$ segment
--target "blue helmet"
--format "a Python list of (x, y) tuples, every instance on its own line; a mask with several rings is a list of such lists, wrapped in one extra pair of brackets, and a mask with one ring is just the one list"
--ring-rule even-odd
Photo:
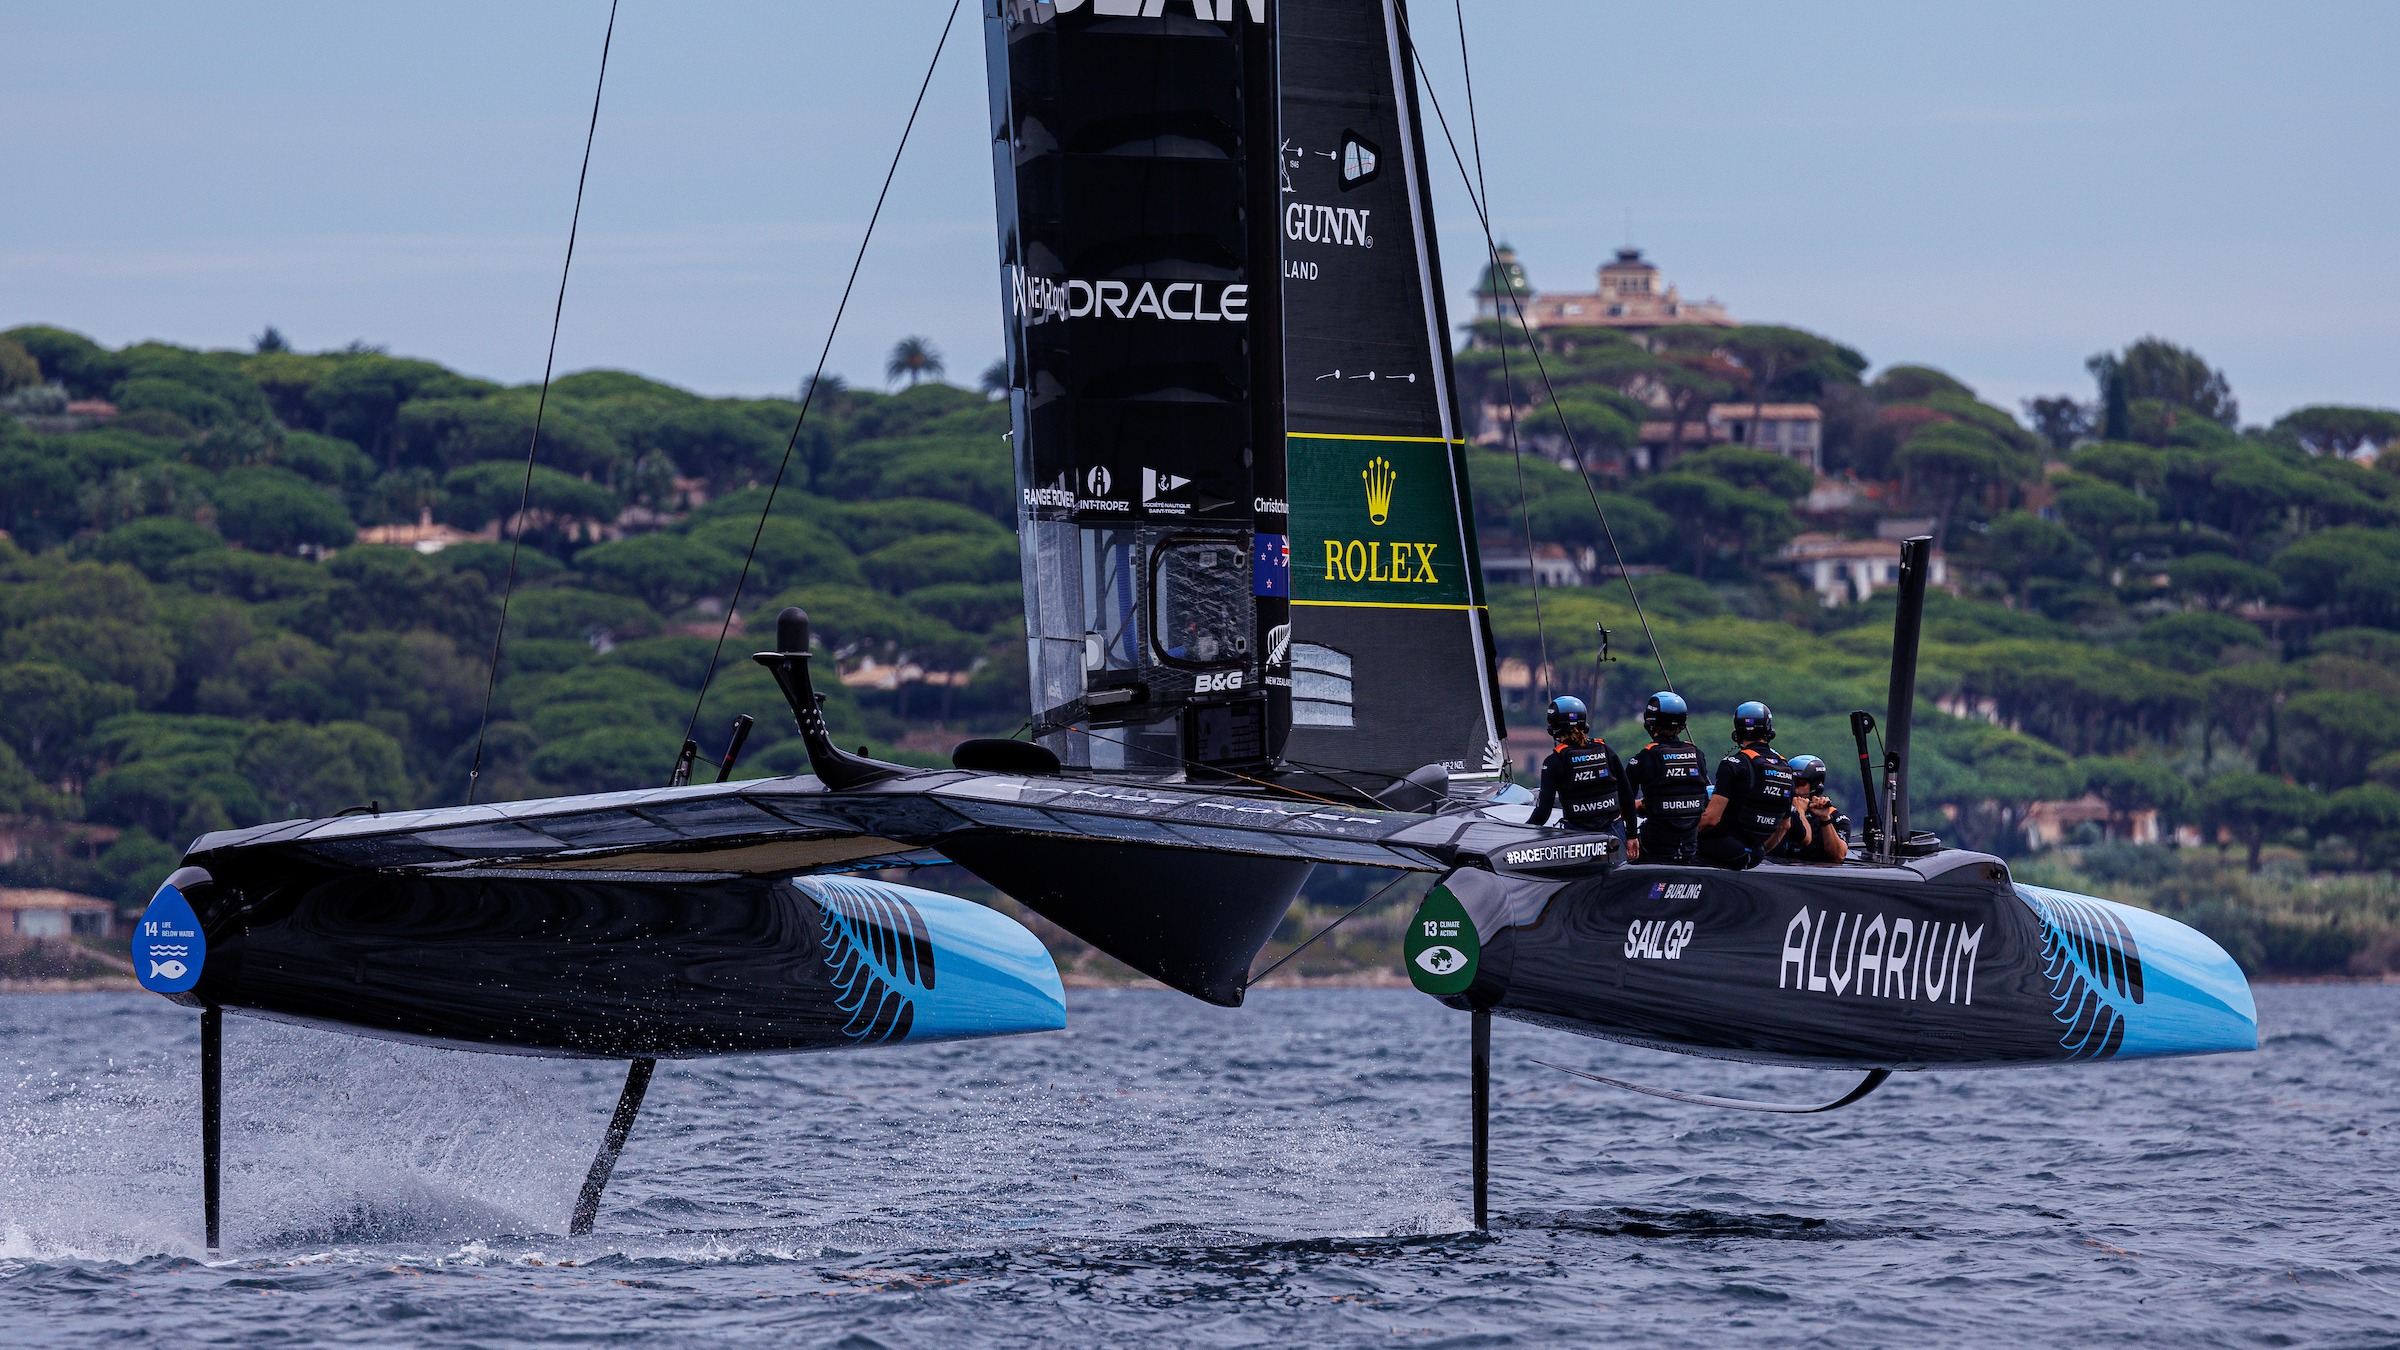
[(1671, 691), (1661, 691), (1650, 696), (1645, 705), (1642, 719), (1645, 730), (1654, 737), (1673, 739), (1681, 737), (1687, 724), (1688, 706), (1682, 697)]
[(1588, 731), (1589, 723), (1588, 709), (1583, 700), (1572, 696), (1561, 696), (1551, 700), (1548, 706), (1548, 729), (1553, 737), (1563, 739), (1570, 728), (1582, 728)]
[(1772, 711), (1764, 702), (1752, 700), (1738, 704), (1733, 716), (1733, 739), (1739, 743), (1764, 742), (1773, 740), (1774, 734)]
[(1828, 769), (1825, 761), (1812, 754), (1803, 754), (1793, 758), (1788, 762), (1796, 780), (1809, 786), (1812, 790), (1822, 788), (1826, 780)]

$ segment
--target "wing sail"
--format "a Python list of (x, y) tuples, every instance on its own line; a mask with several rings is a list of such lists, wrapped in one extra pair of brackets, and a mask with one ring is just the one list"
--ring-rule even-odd
[(1280, 91), (1282, 275), (1293, 722), (1289, 761), (1396, 777), (1438, 761), (1456, 778), (1496, 773), (1503, 762), (1491, 639), (1476, 547), (1412, 61), (1398, 0), (1281, 0), (1277, 7)]

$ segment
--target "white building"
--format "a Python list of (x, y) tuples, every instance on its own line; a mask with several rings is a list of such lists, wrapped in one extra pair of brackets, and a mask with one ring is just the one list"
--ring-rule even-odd
[(57, 889), (37, 888), (0, 888), (0, 934), (17, 940), (60, 939), (71, 937), (107, 937), (112, 931), (114, 905), (107, 900)]
[(1537, 544), (1530, 562), (1522, 547), (1481, 550), (1482, 571), (1487, 582), (1524, 584), (1533, 579), (1546, 588), (1588, 585), (1597, 564), (1596, 550), (1585, 548), (1571, 551), (1555, 543)]
[[(1816, 593), (1826, 608), (1868, 599), (1875, 591), (1897, 584), (1902, 543), (1896, 539), (1849, 539), (1815, 532), (1799, 534), (1781, 550), (1780, 557)], [(1935, 586), (1948, 586), (1946, 554), (1935, 550), (1931, 556), (1928, 582)]]
[(1711, 406), (1707, 419), (1711, 440), (1777, 453), (1806, 465), (1813, 474), (1822, 475), (1822, 413), (1817, 406), (1805, 403), (1720, 403)]
[(1732, 444), (1769, 451), (1797, 461), (1822, 477), (1822, 412), (1815, 405), (1803, 403), (1713, 403), (1712, 404), (1705, 415), (1677, 426), (1667, 420), (1644, 420), (1638, 430), (1638, 443), (1630, 454), (1631, 468), (1639, 473), (1670, 469), (1678, 457), (1720, 444)]

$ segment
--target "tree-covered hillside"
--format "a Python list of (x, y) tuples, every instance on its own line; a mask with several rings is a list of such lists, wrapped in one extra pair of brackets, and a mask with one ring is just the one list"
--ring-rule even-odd
[[(2094, 400), (2034, 400), (2030, 428), (1941, 371), (1896, 365), (1863, 384), (1844, 348), (1781, 329), (1772, 345), (1733, 333), (1702, 349), (1647, 351), (1614, 337), (1545, 358), (1563, 406), (1592, 408), (1590, 454), (1630, 444), (1627, 390), (1686, 366), (1717, 396), (1806, 399), (1826, 409), (1826, 483), (1783, 456), (1725, 444), (1683, 455), (1658, 472), (1600, 481), (1598, 498), (1629, 561), (1676, 567), (1641, 584), (1669, 669), (1700, 708), (1765, 697), (1813, 749), (1840, 751), (1848, 709), (1880, 707), (1891, 598), (1827, 609), (1771, 560), (1802, 528), (1863, 535), (1890, 516), (1925, 522), (1949, 557), (1954, 595), (1934, 595), (1919, 687), (1925, 699), (1960, 716), (1934, 716), (1916, 791), (1971, 844), (2011, 851), (2025, 805), (2096, 791), (2123, 812), (2149, 811), (2262, 845), (2302, 830), (2324, 866), (2390, 867), (2400, 853), (2400, 561), (2400, 444), (2371, 465), (2352, 457), (2363, 446), (2400, 441), (2400, 412), (2306, 408), (2267, 428), (2235, 429), (2231, 390), (2199, 357), (2152, 338), (2094, 361)], [(1496, 449), (1475, 453), (1479, 521), (1488, 535), (1572, 544), (1603, 542), (1592, 494), (1573, 472), (1528, 454), (1523, 505), (1514, 489), (1520, 465)], [(1545, 595), (1549, 652), (1563, 679), (1588, 682), (1596, 623), (1613, 628), (1626, 660), (1609, 668), (1607, 706), (1621, 717), (1657, 679), (1623, 588), (1597, 585)], [(1533, 663), (1541, 647), (1530, 591), (1501, 587), (1494, 604), (1504, 649)], [(1504, 409), (1500, 352), (1483, 348), (1461, 359), (1469, 391)], [(1524, 442), (1557, 433), (1549, 408), (1524, 408)], [(1772, 380), (1746, 379), (1742, 362), (1778, 352)], [(1511, 377), (1529, 383), (1530, 353), (1517, 346)]]
[[(18, 822), (7, 879), (140, 899), (198, 831), (298, 815), (460, 801), (481, 730), (484, 799), (658, 784), (669, 772), (753, 532), (759, 547), (697, 735), (713, 752), (735, 712), (758, 716), (747, 773), (798, 768), (779, 698), (746, 656), (777, 607), (803, 603), (840, 667), (894, 677), (826, 687), (837, 733), (904, 757), (939, 747), (932, 730), (1013, 732), (1026, 704), (1006, 415), (989, 397), (924, 378), (893, 395), (826, 384), (797, 443), (771, 520), (757, 523), (799, 407), (793, 400), (710, 399), (619, 371), (567, 375), (551, 387), (525, 517), (515, 518), (538, 395), (376, 350), (199, 352), (152, 342), (112, 351), (57, 328), (22, 327), (0, 337), (0, 684), (0, 811)], [(2093, 391), (2002, 410), (1941, 371), (1901, 364), (1868, 378), (1858, 353), (1793, 329), (1734, 329), (1636, 346), (1610, 334), (1543, 334), (1563, 419), (1536, 396), (1528, 349), (1490, 334), (1460, 357), (1468, 404), (1517, 421), (1526, 456), (1473, 449), (1478, 526), (1489, 540), (1604, 548), (1595, 495), (1639, 579), (1662, 654), (1712, 746), (1732, 702), (1760, 696), (1776, 706), (1786, 745), (1849, 766), (1846, 712), (1881, 707), (1890, 599), (1825, 609), (1777, 559), (1801, 530), (1865, 536), (1893, 516), (1933, 522), (1957, 593), (1935, 595), (1923, 659), (1918, 811), (1962, 843), (2022, 855), (2029, 808), (2095, 792), (2121, 827), (2139, 813), (2194, 827), (2230, 852), (2073, 850), (2026, 864), (2178, 908), (2233, 904), (2262, 962), (2307, 970), (2400, 959), (2390, 874), (2400, 850), (2400, 449), (2400, 414), (2324, 407), (2244, 429), (2230, 385), (2196, 356), (2154, 339), (2094, 360)], [(1492, 596), (1504, 659), (1589, 690), (1600, 624), (1623, 659), (1600, 670), (1601, 709), (1621, 740), (1658, 675), (1621, 585), (1544, 590), (1499, 585)], [(1823, 409), (1826, 477), (1742, 445), (1694, 450), (1649, 473), (1627, 467), (1641, 424), (1698, 417), (1723, 400), (1806, 401)], [(427, 524), (475, 536), (434, 551), (357, 541), (362, 528)], [(525, 539), (487, 726), (480, 721), (513, 532)], [(1556, 463), (1570, 435), (1596, 473), (1588, 484)], [(1511, 694), (1512, 717), (1532, 721), (1544, 680)]]
[[(107, 848), (77, 847), (75, 829), (34, 830), (11, 875), (138, 899), (180, 847), (202, 830), (379, 803), (385, 808), (461, 801), (475, 748), (537, 395), (376, 352), (198, 352), (151, 342), (112, 352), (56, 328), (8, 332), (0, 436), (0, 700), (0, 811), (36, 821), (83, 822), (123, 831)], [(626, 373), (565, 376), (551, 387), (485, 745), (479, 800), (658, 784), (672, 765), (737, 575), (758, 534), (741, 612), (752, 619), (799, 602), (844, 668), (905, 662), (927, 676), (887, 693), (825, 682), (836, 732), (887, 753), (912, 720), (1012, 730), (1022, 718), (1024, 684), (1005, 412), (982, 396), (930, 381), (893, 396), (827, 385), (794, 452), (772, 519), (757, 525), (799, 407), (793, 400), (706, 399)], [(737, 711), (758, 716), (745, 765), (756, 774), (798, 767), (781, 704), (737, 621), (698, 730), (713, 751)], [(434, 551), (354, 542), (363, 527), (430, 522), (485, 536)], [(69, 410), (88, 399), (114, 404), (113, 418)]]

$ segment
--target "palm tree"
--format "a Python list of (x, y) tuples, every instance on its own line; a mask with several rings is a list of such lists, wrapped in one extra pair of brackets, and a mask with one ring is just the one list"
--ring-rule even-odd
[(849, 393), (849, 386), (840, 374), (827, 373), (803, 382), (802, 396), (829, 412), (837, 412)]
[(979, 389), (988, 397), (996, 398), (1005, 396), (1009, 390), (1009, 374), (1006, 358), (995, 360), (979, 377)]
[(895, 344), (886, 365), (887, 379), (895, 382), (905, 378), (912, 389), (923, 379), (940, 377), (945, 371), (945, 365), (939, 352), (928, 339), (918, 336), (909, 336)]

